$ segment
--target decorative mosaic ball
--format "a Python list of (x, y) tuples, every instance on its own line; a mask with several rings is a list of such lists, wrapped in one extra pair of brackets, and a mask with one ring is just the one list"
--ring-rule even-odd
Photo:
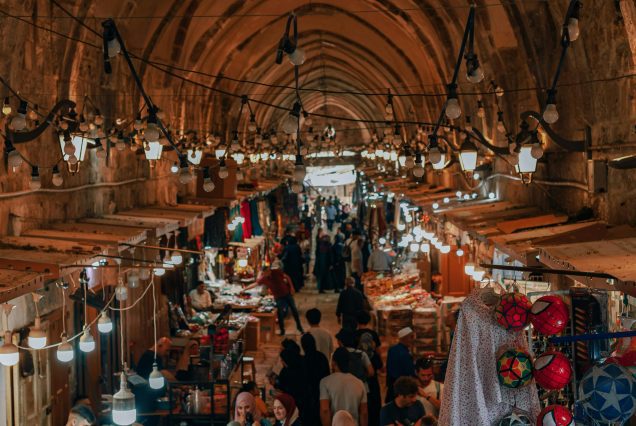
[(516, 411), (513, 412), (504, 417), (499, 421), (498, 426), (533, 426), (534, 424), (527, 415)]
[(562, 332), (566, 326), (569, 319), (569, 311), (567, 306), (563, 300), (559, 297), (554, 295), (547, 295), (538, 299), (532, 306), (531, 311), (530, 320), (536, 330), (545, 335), (553, 335)]
[(510, 388), (519, 388), (528, 384), (532, 378), (532, 361), (530, 356), (526, 351), (518, 349), (508, 349), (497, 359), (497, 366), (498, 378), (501, 385)]
[(607, 363), (599, 366), (594, 366), (586, 372), (579, 384), (579, 397), (586, 414), (596, 422), (607, 423), (623, 423), (630, 419), (636, 410), (636, 381), (631, 373), (623, 367), (614, 363)]
[(569, 358), (560, 352), (556, 351), (548, 351), (539, 356), (535, 359), (533, 375), (537, 384), (548, 390), (559, 390), (565, 388), (570, 381), (572, 373), (572, 370)]
[(525, 295), (517, 292), (503, 294), (495, 309), (495, 318), (500, 325), (509, 330), (521, 330), (527, 326), (529, 321), (529, 316), (531, 308), (531, 303)]
[(560, 405), (549, 405), (541, 411), (537, 419), (537, 426), (575, 426), (573, 415), (567, 407)]

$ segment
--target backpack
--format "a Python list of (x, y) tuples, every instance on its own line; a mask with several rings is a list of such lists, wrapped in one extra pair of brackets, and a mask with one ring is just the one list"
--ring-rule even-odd
[(367, 354), (367, 355), (371, 361), (375, 355), (376, 345), (372, 335), (368, 332), (364, 332), (359, 338), (358, 349), (359, 350)]
[(367, 381), (366, 371), (363, 365), (362, 356), (363, 352), (358, 350), (354, 350), (349, 352), (349, 373), (353, 375), (364, 383), (368, 382)]
[(345, 244), (342, 250), (342, 255), (341, 253), (342, 259), (346, 262), (350, 262), (352, 259), (351, 245), (353, 242), (352, 240), (349, 244)]

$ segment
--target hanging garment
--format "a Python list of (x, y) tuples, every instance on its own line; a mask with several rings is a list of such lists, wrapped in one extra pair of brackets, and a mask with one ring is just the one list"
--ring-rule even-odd
[(250, 205), (248, 201), (243, 201), (240, 205), (240, 213), (244, 220), (242, 224), (243, 232), (243, 238), (252, 238), (252, 227), (251, 212)]
[(260, 223), (260, 217), (258, 207), (258, 202), (255, 198), (249, 201), (251, 217), (252, 225), (252, 234), (255, 236), (259, 236), (263, 235), (263, 230)]
[(445, 380), (439, 419), (439, 426), (482, 426), (495, 424), (500, 419), (511, 411), (514, 406), (536, 417), (540, 411), (540, 406), (536, 386), (533, 382), (523, 388), (513, 389), (503, 387), (498, 383), (497, 368), (497, 355), (503, 349), (514, 347), (522, 347), (527, 349), (527, 340), (524, 332), (519, 333), (505, 330), (494, 320), (493, 309), (484, 304), (480, 297), (481, 291), (477, 288), (465, 300), (462, 305), (452, 343)]

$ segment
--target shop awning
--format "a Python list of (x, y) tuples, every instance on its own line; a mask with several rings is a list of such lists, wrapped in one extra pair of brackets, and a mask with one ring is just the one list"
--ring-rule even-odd
[(604, 223), (595, 221), (593, 222), (582, 222), (578, 223), (554, 226), (547, 226), (527, 231), (518, 232), (507, 234), (503, 234), (491, 237), (490, 239), (499, 250), (503, 252), (526, 265), (532, 265), (537, 263), (535, 258), (538, 253), (538, 243), (549, 237), (555, 237), (560, 238), (574, 231), (585, 231), (594, 232), (598, 235), (606, 226)]
[(191, 239), (198, 235), (202, 234), (204, 230), (204, 218), (214, 213), (214, 209), (209, 206), (201, 206), (193, 207), (192, 204), (177, 204), (176, 206), (156, 207), (148, 207), (124, 211), (122, 215), (144, 218), (166, 219), (177, 220), (180, 227), (188, 227), (188, 237)]
[[(621, 281), (615, 283), (616, 287), (636, 297), (636, 237), (631, 237), (608, 240), (600, 240), (541, 247), (539, 254), (541, 262), (553, 268), (570, 269), (582, 272), (595, 272), (608, 274)], [(586, 282), (585, 278), (578, 278), (582, 282)]]
[(35, 272), (27, 272), (4, 269), (0, 269), (0, 303), (4, 303), (23, 295), (36, 291), (43, 286), (46, 280), (46, 275)]
[(130, 244), (138, 244), (144, 241), (147, 237), (147, 231), (139, 228), (119, 227), (91, 223), (71, 222), (51, 223), (47, 229), (35, 229), (26, 231), (22, 234), (25, 236), (45, 238), (66, 241), (72, 241), (109, 247), (119, 251), (127, 249)]
[(116, 215), (108, 215), (98, 218), (87, 218), (79, 220), (79, 222), (84, 223), (103, 225), (114, 227), (120, 227), (146, 230), (148, 238), (159, 238), (167, 234), (177, 231), (179, 227), (179, 223), (177, 220), (144, 218), (114, 214)]
[(238, 204), (238, 200), (234, 199), (214, 198), (199, 198), (194, 197), (190, 198), (187, 198), (183, 200), (185, 204), (192, 205), (198, 205), (209, 206), (217, 208), (232, 208)]
[[(103, 252), (96, 252), (90, 255), (85, 253), (77, 253), (61, 251), (46, 251), (35, 249), (14, 249), (2, 248), (0, 251), (0, 268), (24, 272), (31, 272), (43, 274), (47, 280), (52, 280), (60, 278), (82, 268), (82, 265), (90, 264), (96, 259), (98, 259)], [(74, 269), (73, 265), (79, 265)]]
[(509, 234), (523, 230), (559, 224), (567, 222), (569, 216), (565, 215), (545, 214), (547, 215), (542, 215), (500, 222), (497, 224), (497, 228), (505, 234)]

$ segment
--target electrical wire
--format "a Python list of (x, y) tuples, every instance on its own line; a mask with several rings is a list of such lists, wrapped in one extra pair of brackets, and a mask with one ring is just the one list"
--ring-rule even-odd
[[(122, 311), (126, 311), (130, 310), (136, 306), (144, 297), (147, 293), (148, 291), (151, 287), (151, 285), (149, 285), (143, 292), (139, 298), (132, 304), (131, 305), (124, 308), (115, 308), (109, 305), (109, 309), (113, 311), (117, 311), (121, 312)], [(154, 278), (154, 271), (151, 275), (151, 280), (155, 279)]]

